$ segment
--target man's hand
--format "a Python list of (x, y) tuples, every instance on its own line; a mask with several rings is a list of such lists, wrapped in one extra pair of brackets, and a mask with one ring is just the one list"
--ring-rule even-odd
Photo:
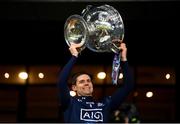
[(119, 49), (120, 47), (120, 51), (121, 53), (120, 52), (121, 61), (127, 61), (127, 48), (125, 43), (121, 43)]
[(70, 47), (69, 48), (70, 51), (72, 55), (78, 57), (78, 53), (79, 55), (77, 48), (78, 48), (82, 45), (80, 44), (71, 43)]

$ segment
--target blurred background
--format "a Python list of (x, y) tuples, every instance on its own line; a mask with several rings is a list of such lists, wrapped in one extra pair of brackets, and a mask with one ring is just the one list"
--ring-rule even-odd
[[(132, 69), (135, 79), (135, 88), (116, 112), (112, 114), (112, 122), (120, 122), (122, 117), (119, 113), (127, 114), (135, 122), (156, 122), (179, 122), (178, 116), (179, 110), (178, 103), (177, 88), (178, 81), (177, 77), (178, 53), (179, 32), (180, 26), (179, 22), (180, 2), (176, 1), (167, 1), (131, 0), (125, 1), (121, 0), (111, 1), (83, 1), (77, 0), (69, 1), (54, 0), (50, 1), (46, 0), (29, 1), (24, 0), (22, 1), (1, 1), (0, 4), (0, 89), (0, 122), (63, 122), (63, 118), (61, 108), (58, 103), (57, 81), (58, 75), (62, 68), (70, 58), (71, 56), (64, 38), (64, 25), (67, 18), (71, 15), (76, 14), (80, 15), (83, 9), (88, 5), (98, 6), (99, 5), (108, 4), (117, 9), (123, 18), (125, 29), (125, 34), (124, 41), (127, 45), (128, 49), (128, 59), (131, 70)], [(95, 53), (86, 48), (81, 54), (77, 63), (72, 72), (81, 71), (87, 71), (93, 75), (95, 84), (95, 98), (99, 99), (105, 96), (110, 95), (121, 85), (117, 86), (112, 85), (111, 80), (111, 73), (113, 53)], [(104, 72), (105, 76), (101, 79), (97, 77), (99, 72)], [(119, 83), (122, 83), (123, 75), (119, 76)]]

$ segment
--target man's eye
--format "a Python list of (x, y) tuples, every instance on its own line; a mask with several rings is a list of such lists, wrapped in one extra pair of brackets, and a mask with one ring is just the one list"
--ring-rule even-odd
[(84, 80), (80, 80), (82, 81), (79, 81), (79, 83), (84, 83)]
[(87, 82), (91, 82), (90, 78), (88, 81), (87, 79)]

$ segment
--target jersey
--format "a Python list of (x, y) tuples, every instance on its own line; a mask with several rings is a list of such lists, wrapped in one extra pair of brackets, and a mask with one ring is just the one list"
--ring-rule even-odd
[(60, 73), (58, 83), (60, 104), (63, 109), (64, 118), (64, 122), (69, 123), (105, 123), (109, 122), (109, 118), (111, 113), (118, 108), (132, 90), (134, 86), (133, 77), (128, 65), (128, 62), (126, 61), (121, 62), (121, 67), (123, 75), (123, 85), (116, 90), (111, 96), (107, 96), (102, 99), (104, 100), (98, 101), (94, 100), (92, 96), (76, 96), (74, 97), (70, 96), (70, 90), (68, 86), (68, 78), (73, 67), (77, 60), (77, 57), (73, 56), (72, 57), (69, 61), (64, 67)]

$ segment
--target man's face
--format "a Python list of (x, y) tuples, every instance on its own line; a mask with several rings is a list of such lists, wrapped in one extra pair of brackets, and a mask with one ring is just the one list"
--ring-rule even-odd
[(80, 96), (92, 96), (93, 90), (93, 86), (90, 76), (86, 74), (81, 74), (83, 75), (78, 76), (76, 80), (76, 84), (72, 86), (72, 89), (77, 92), (77, 95)]

